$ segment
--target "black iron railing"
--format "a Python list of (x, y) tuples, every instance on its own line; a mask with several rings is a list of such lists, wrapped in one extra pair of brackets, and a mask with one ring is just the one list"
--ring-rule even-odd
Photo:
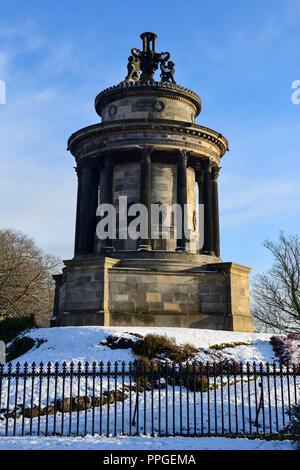
[(299, 401), (300, 383), (300, 367), (274, 364), (223, 362), (214, 363), (168, 364), (156, 363), (145, 364), (140, 362), (107, 364), (99, 363), (28, 364), (0, 365), (0, 436), (49, 435), (83, 436), (88, 435), (136, 435), (145, 434), (165, 436), (194, 436), (215, 435), (274, 436), (283, 433), (287, 434), (286, 427), (290, 419), (289, 413), (293, 405)]

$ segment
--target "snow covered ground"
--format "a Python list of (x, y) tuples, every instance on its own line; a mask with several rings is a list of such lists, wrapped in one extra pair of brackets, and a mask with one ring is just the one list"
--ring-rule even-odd
[[(214, 433), (220, 433), (222, 425), (225, 432), (234, 432), (243, 428), (247, 432), (261, 432), (263, 425), (267, 431), (275, 432), (284, 426), (287, 415), (281, 411), (286, 407), (289, 397), (294, 397), (298, 386), (299, 397), (299, 382), (281, 382), (279, 376), (269, 382), (263, 378), (263, 389), (269, 391), (270, 400), (265, 405), (260, 413), (258, 426), (254, 425), (257, 403), (255, 396), (256, 383), (253, 379), (243, 382), (239, 379), (235, 384), (224, 376), (223, 386), (214, 387), (211, 391), (194, 394), (178, 387), (139, 394), (139, 431), (149, 433), (153, 428), (155, 434), (166, 429), (187, 432), (188, 429)], [(14, 370), (18, 361), (22, 369), (25, 362), (31, 365), (34, 361), (38, 366), (41, 360), (45, 366), (49, 361), (53, 367), (54, 363), (72, 362), (76, 365), (87, 361), (91, 364), (95, 361), (111, 362), (113, 371), (115, 361), (120, 368), (122, 362), (128, 363), (136, 359), (131, 349), (112, 349), (100, 343), (110, 334), (133, 339), (132, 333), (142, 334), (155, 333), (172, 338), (179, 344), (190, 343), (199, 350), (195, 358), (201, 361), (218, 360), (218, 355), (244, 363), (248, 362), (279, 362), (269, 341), (271, 334), (263, 334), (177, 328), (113, 327), (65, 327), (34, 329), (24, 334), (36, 340), (43, 340), (38, 348), (34, 348), (12, 362)], [(119, 435), (122, 431), (122, 416), (130, 416), (134, 409), (136, 396), (133, 391), (131, 403), (128, 398), (123, 402), (76, 413), (57, 414), (33, 419), (26, 418), (22, 423), (22, 415), (16, 419), (0, 419), (0, 436), (6, 434), (10, 437), (0, 437), (0, 448), (69, 449), (143, 449), (291, 449), (296, 447), (289, 441), (270, 441), (208, 437), (195, 438), (187, 437), (97, 437), (99, 422), (103, 423), (102, 433), (106, 434), (108, 421), (111, 435), (115, 430)], [(26, 399), (26, 406), (51, 403), (55, 396), (55, 389), (57, 385), (57, 396), (67, 396), (99, 394), (99, 389), (108, 390), (107, 377), (100, 384), (99, 377), (94, 384), (92, 379), (84, 380), (72, 387), (70, 378), (55, 384), (53, 377), (49, 381), (49, 393), (46, 393), (46, 378), (42, 382), (37, 378), (32, 384), (29, 380), (24, 391), (22, 380), (17, 383), (13, 378), (9, 384), (9, 394), (7, 381), (2, 383), (2, 407), (12, 409), (15, 403), (22, 403), (24, 395)], [(49, 433), (60, 432), (64, 435), (91, 434), (94, 429), (97, 436), (75, 437), (35, 437), (39, 430), (43, 433), (46, 426)], [(231, 343), (248, 343), (230, 347), (224, 347), (216, 352), (211, 346)], [(110, 388), (120, 387), (122, 378), (118, 377), (117, 381), (111, 380)], [(125, 419), (125, 433), (130, 432), (131, 419)], [(16, 433), (20, 436), (23, 426), (25, 437), (11, 437)], [(114, 429), (114, 420), (117, 416), (117, 428)], [(193, 419), (195, 408), (197, 413), (197, 420)], [(184, 404), (180, 413), (180, 399)], [(154, 409), (151, 417), (151, 407), (153, 403)], [(181, 425), (178, 421), (181, 412)], [(221, 385), (219, 377), (216, 382)]]
[(0, 450), (27, 450), (31, 449), (38, 450), (123, 450), (161, 450), (165, 451), (174, 450), (296, 450), (297, 446), (288, 440), (282, 441), (268, 441), (257, 439), (243, 439), (239, 438), (235, 439), (211, 437), (190, 438), (188, 437), (162, 437), (158, 438), (146, 437), (118, 437), (108, 438), (87, 436), (83, 438), (79, 437), (14, 437), (8, 437), (0, 438)]
[(249, 347), (244, 345), (220, 351), (226, 356), (243, 361), (271, 362), (275, 360), (275, 355), (269, 342), (270, 334), (247, 333), (237, 332), (178, 328), (132, 327), (90, 327), (41, 328), (32, 330), (25, 335), (34, 338), (47, 340), (37, 349), (33, 349), (17, 359), (13, 363), (20, 362), (20, 364), (44, 361), (42, 363), (53, 362), (87, 362), (99, 361), (108, 362), (123, 361), (128, 362), (136, 359), (131, 350), (113, 350), (99, 344), (109, 335), (119, 335), (132, 338), (128, 333), (136, 333), (144, 335), (152, 333), (174, 338), (177, 344), (189, 343), (202, 350), (196, 359), (203, 360), (211, 359), (210, 354), (203, 352), (213, 345), (236, 342), (250, 342)]

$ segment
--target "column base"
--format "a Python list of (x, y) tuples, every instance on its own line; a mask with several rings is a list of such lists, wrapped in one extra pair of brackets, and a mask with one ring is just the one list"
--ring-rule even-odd
[(216, 256), (214, 252), (215, 251), (203, 251), (203, 254), (211, 256)]
[(110, 253), (115, 251), (115, 248), (112, 246), (105, 246), (107, 247), (103, 247), (101, 250), (101, 252), (108, 253)]
[(177, 247), (176, 247), (175, 251), (178, 252), (186, 252), (189, 250), (185, 249), (187, 248), (183, 246), (179, 246)]
[(138, 251), (151, 251), (152, 249), (151, 245), (147, 244), (140, 244), (142, 245), (138, 245)]

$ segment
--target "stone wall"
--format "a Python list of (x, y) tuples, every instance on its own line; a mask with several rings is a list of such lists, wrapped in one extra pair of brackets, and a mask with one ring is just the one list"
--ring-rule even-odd
[[(165, 204), (170, 207), (177, 202), (177, 168), (176, 164), (153, 162), (151, 165), (151, 204)], [(117, 220), (119, 215), (119, 196), (127, 196), (128, 204), (138, 203), (140, 199), (140, 162), (118, 163), (114, 167), (114, 203), (117, 214)], [(176, 247), (176, 232), (174, 226), (174, 217), (171, 217), (170, 224), (165, 222), (161, 226), (153, 227), (154, 231), (159, 232), (159, 239), (152, 240), (152, 249), (159, 250), (175, 251)], [(194, 225), (194, 214), (196, 210), (195, 203), (195, 170), (190, 167), (187, 170), (187, 203), (189, 204), (188, 217), (188, 228), (191, 232), (192, 240), (197, 234), (197, 226)], [(115, 248), (118, 250), (133, 250), (137, 249), (137, 241), (129, 238), (125, 240), (115, 240)], [(104, 186), (104, 173), (103, 170), (100, 174), (99, 204), (101, 202), (101, 191)], [(103, 242), (95, 237), (96, 253), (100, 253)], [(164, 226), (171, 235), (164, 239), (162, 235)], [(191, 244), (190, 251), (196, 252), (195, 245)]]
[(171, 98), (150, 96), (132, 96), (116, 100), (104, 106), (101, 112), (101, 117), (103, 122), (131, 119), (166, 119), (178, 121), (194, 122), (196, 113), (196, 107), (191, 102), (182, 100), (175, 100)]
[(126, 267), (121, 266), (118, 259), (104, 258), (83, 259), (75, 262), (69, 261), (64, 273), (64, 282), (61, 288), (62, 298), (57, 315), (57, 324), (62, 326), (71, 325), (111, 325), (171, 326), (241, 331), (253, 331), (253, 320), (250, 314), (248, 282), (249, 268), (232, 263), (222, 263), (210, 264), (185, 270), (176, 270), (165, 272), (157, 270)]

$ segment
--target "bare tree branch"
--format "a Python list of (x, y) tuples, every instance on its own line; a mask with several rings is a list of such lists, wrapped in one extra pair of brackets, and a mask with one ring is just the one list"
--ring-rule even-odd
[(53, 295), (54, 289), (52, 276), (57, 270), (61, 268), (61, 260), (56, 257), (42, 252), (36, 245), (34, 241), (22, 233), (11, 229), (0, 230), (0, 316), (26, 316), (32, 314), (35, 316), (36, 322), (42, 326), (48, 326), (51, 317), (53, 304)]
[(264, 245), (272, 254), (274, 258), (274, 263), (271, 269), (266, 273), (257, 275), (252, 286), (252, 313), (256, 321), (258, 328), (263, 328), (275, 332), (289, 332), (300, 331), (300, 238), (296, 235), (285, 236), (283, 232), (280, 232), (278, 243), (266, 240)]

